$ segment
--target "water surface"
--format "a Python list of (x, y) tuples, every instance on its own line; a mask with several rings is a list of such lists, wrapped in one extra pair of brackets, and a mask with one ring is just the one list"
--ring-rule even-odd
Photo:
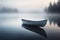
[[(53, 15), (52, 14), (47, 14), (47, 13), (17, 13), (17, 14), (16, 13), (15, 14), (13, 13), (13, 14), (0, 14), (0, 38), (1, 40), (5, 40), (6, 39), (6, 40), (17, 40), (20, 39), (20, 40), (57, 40), (60, 39), (60, 27), (59, 26), (60, 26), (60, 18), (59, 18), (60, 16), (59, 16), (60, 14), (53, 14)], [(40, 21), (46, 19), (48, 20), (46, 25), (45, 25), (45, 27), (40, 27), (40, 29), (38, 28), (36, 30), (38, 29), (40, 30), (39, 32), (35, 32), (35, 29), (33, 31), (30, 30), (32, 29), (31, 27), (28, 26), (24, 27), (22, 26), (22, 20), (21, 19), (29, 19), (29, 20), (39, 21), (40, 20)], [(41, 33), (42, 32), (42, 33), (45, 33), (47, 36), (46, 38), (44, 35), (41, 34), (38, 34), (40, 32)], [(31, 29), (29, 29), (30, 27)], [(34, 27), (35, 27), (35, 26)], [(28, 28), (27, 27), (28, 27)], [(41, 30), (42, 30), (42, 31)]]

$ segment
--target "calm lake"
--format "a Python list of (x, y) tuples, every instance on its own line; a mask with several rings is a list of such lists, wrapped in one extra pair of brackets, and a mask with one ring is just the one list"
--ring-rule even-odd
[[(14, 13), (8, 14), (7, 12), (6, 14), (0, 14), (0, 40), (59, 40), (60, 39), (60, 27), (59, 26), (60, 26), (60, 14), (48, 14), (48, 13), (15, 13), (15, 14)], [(41, 20), (47, 19), (48, 21), (47, 21), (47, 24), (44, 27), (36, 28), (34, 27), (34, 28), (28, 27), (26, 26), (25, 27), (22, 25), (22, 20), (21, 19), (28, 19), (28, 20), (41, 21)], [(30, 30), (29, 28), (31, 28)], [(32, 29), (34, 29), (33, 31)], [(35, 30), (36, 29), (36, 30)], [(38, 30), (39, 29), (39, 30)]]

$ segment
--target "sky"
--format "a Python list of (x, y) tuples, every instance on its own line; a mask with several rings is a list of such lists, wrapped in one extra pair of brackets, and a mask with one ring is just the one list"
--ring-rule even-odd
[(0, 5), (2, 5), (3, 7), (3, 5), (11, 7), (21, 9), (19, 10), (24, 10), (25, 8), (25, 12), (27, 10), (38, 10), (42, 9), (47, 6), (48, 6), (50, 2), (54, 3), (52, 2), (57, 2), (57, 0), (0, 0)]

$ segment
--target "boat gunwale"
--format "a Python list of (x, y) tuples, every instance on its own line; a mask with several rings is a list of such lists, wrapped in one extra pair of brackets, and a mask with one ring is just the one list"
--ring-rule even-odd
[(44, 20), (38, 21), (28, 20), (22, 19), (22, 21), (31, 22), (41, 22), (46, 21), (48, 20)]

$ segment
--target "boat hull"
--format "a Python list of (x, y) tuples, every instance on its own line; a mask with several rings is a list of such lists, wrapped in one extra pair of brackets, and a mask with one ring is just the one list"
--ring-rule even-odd
[(47, 22), (47, 20), (37, 21), (33, 21), (22, 19), (22, 23), (25, 25), (29, 25), (38, 26), (45, 26)]

